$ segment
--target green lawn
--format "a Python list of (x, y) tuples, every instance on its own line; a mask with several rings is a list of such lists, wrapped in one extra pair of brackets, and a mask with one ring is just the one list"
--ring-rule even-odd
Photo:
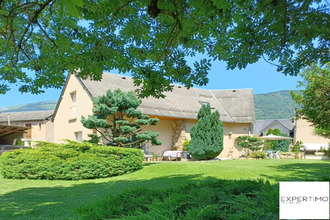
[(147, 163), (142, 170), (130, 174), (112, 178), (93, 180), (71, 181), (24, 180), (10, 180), (0, 177), (0, 219), (80, 219), (81, 215), (77, 211), (78, 208), (84, 205), (97, 202), (104, 197), (111, 194), (111, 196), (121, 194), (126, 191), (142, 187), (150, 189), (163, 189), (181, 185), (192, 182), (201, 182), (207, 179), (218, 179), (239, 181), (249, 179), (257, 179), (261, 178), (269, 180), (271, 183), (276, 185), (279, 181), (297, 181), (312, 180), (330, 181), (330, 161), (304, 160), (228, 160), (226, 161), (190, 162), (179, 162)]

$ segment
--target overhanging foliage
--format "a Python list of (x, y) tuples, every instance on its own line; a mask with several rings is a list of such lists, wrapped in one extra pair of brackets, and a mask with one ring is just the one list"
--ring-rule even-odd
[[(271, 63), (278, 62), (277, 71), (296, 76), (300, 69), (314, 62), (325, 64), (329, 59), (329, 5), (317, 0), (306, 1), (300, 0), (283, 1), (265, 0), (224, 1), (158, 0), (110, 0), (37, 0), (33, 1), (8, 0), (0, 2), (0, 73), (0, 94), (9, 90), (9, 84), (19, 84), (21, 92), (39, 93), (44, 88), (52, 87), (59, 88), (63, 85), (67, 71), (73, 72), (78, 70), (79, 77), (100, 80), (102, 71), (109, 71), (116, 69), (123, 73), (127, 72), (132, 73), (136, 85), (141, 85), (139, 92), (142, 97), (151, 95), (157, 97), (163, 96), (161, 92), (172, 90), (172, 83), (181, 83), (188, 87), (195, 85), (204, 85), (208, 82), (207, 73), (211, 66), (211, 60), (226, 61), (228, 69), (243, 68), (262, 59)], [(208, 59), (198, 59), (192, 64), (187, 64), (187, 57), (193, 57), (199, 54), (206, 54)]]

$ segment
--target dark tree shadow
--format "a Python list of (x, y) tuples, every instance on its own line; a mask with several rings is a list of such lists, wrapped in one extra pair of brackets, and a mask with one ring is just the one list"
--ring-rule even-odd
[[(130, 179), (130, 175), (121, 176), (121, 179), (106, 179), (95, 182), (94, 180), (88, 181), (84, 181), (84, 183), (78, 182), (69, 187), (65, 187), (61, 185), (61, 181), (54, 181), (54, 185), (47, 187), (26, 188), (11, 192), (0, 196), (0, 219), (81, 219), (81, 216), (74, 210), (86, 204), (94, 204), (106, 196), (114, 196), (136, 188), (159, 189), (165, 189), (191, 183), (202, 182), (211, 179), (217, 180), (213, 177), (206, 177), (200, 174), (192, 175), (182, 174), (180, 175), (170, 175), (162, 177), (149, 179), (148, 178), (139, 180), (134, 179)], [(297, 162), (297, 163), (290, 164), (269, 166), (278, 171), (292, 171), (292, 175), (287, 175), (283, 176), (268, 174), (261, 174), (260, 176), (265, 179), (274, 180), (275, 182), (284, 181), (330, 181), (330, 162), (307, 164)], [(235, 182), (239, 184), (245, 180), (223, 180), (229, 182)], [(153, 162), (145, 165), (148, 166), (154, 166)], [(274, 187), (278, 187), (276, 183)]]
[(289, 172), (287, 171), (292, 172), (292, 175), (285, 176), (285, 177), (278, 175), (271, 174), (269, 175), (265, 174), (261, 174), (261, 177), (272, 180), (275, 180), (276, 182), (283, 181), (330, 181), (330, 161), (324, 162), (323, 161), (321, 163), (317, 163), (309, 164), (296, 162), (298, 163), (296, 163), (280, 165), (268, 166), (280, 172), (282, 171)]
[[(105, 197), (118, 195), (134, 189), (143, 188), (159, 190), (164, 190), (191, 183), (201, 183), (212, 180), (220, 181), (213, 177), (204, 177), (200, 175), (171, 175), (169, 176), (147, 180), (122, 180), (99, 183), (92, 183), (76, 184), (70, 187), (57, 186), (53, 187), (28, 188), (8, 193), (0, 197), (0, 219), (82, 219), (83, 217), (77, 210), (78, 208), (88, 204), (96, 204)], [(243, 184), (244, 180), (223, 180), (230, 184), (234, 183), (238, 185)], [(249, 180), (253, 182), (258, 180)]]

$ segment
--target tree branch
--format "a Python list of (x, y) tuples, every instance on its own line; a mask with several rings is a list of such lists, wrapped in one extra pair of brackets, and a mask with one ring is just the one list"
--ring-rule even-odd
[(43, 28), (39, 22), (37, 22), (37, 24), (48, 40), (49, 40), (53, 43), (56, 48), (59, 48), (55, 41), (52, 39), (51, 39), (47, 33)]

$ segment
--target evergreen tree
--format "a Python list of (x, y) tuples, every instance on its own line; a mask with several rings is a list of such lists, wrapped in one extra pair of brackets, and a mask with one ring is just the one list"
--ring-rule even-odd
[(253, 151), (257, 151), (261, 149), (263, 144), (263, 142), (260, 138), (247, 136), (248, 135), (243, 135), (245, 136), (240, 136), (235, 140), (237, 140), (237, 144), (243, 148), (249, 149)]
[(207, 105), (203, 105), (199, 111), (198, 116), (197, 115), (198, 120), (197, 124), (191, 129), (191, 140), (188, 146), (188, 151), (194, 158), (202, 160), (208, 159), (212, 159), (219, 155), (223, 149), (223, 125), (220, 120), (220, 116), (219, 111), (211, 112), (211, 108), (209, 104)]
[(112, 145), (117, 145), (123, 147), (127, 146), (138, 147), (149, 141), (156, 145), (160, 145), (162, 143), (156, 137), (159, 136), (159, 132), (143, 131), (146, 127), (158, 124), (159, 120), (158, 118), (150, 118), (146, 115), (143, 115), (140, 111), (136, 110), (142, 101), (132, 92), (125, 93), (118, 89), (113, 91), (109, 90), (107, 91), (106, 95), (93, 98), (93, 102), (94, 106), (93, 111), (93, 115), (89, 115), (87, 118), (83, 117), (81, 121), (84, 126), (89, 129), (94, 129), (98, 131), (104, 139)]
[[(289, 147), (291, 143), (291, 140), (289, 139), (285, 139), (283, 140), (279, 140), (275, 141), (275, 143), (272, 149), (276, 151), (287, 152), (289, 151)], [(287, 134), (284, 134), (282, 133), (278, 136), (289, 137)]]

